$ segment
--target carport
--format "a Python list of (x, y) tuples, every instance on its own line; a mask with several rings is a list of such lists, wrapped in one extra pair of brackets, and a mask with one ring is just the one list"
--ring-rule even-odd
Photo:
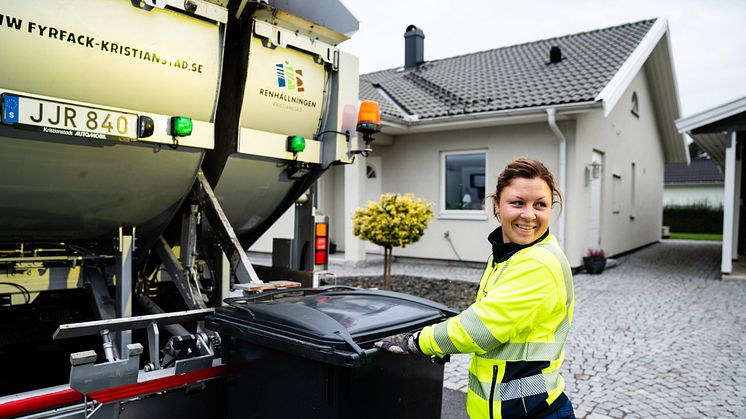
[(742, 197), (746, 197), (746, 182), (742, 182), (743, 162), (743, 145), (746, 138), (746, 97), (742, 98), (676, 121), (678, 132), (688, 134), (718, 165), (725, 175), (724, 190), (724, 212), (721, 269), (723, 274), (733, 276), (746, 276), (746, 262), (743, 258), (739, 261), (739, 256), (746, 253), (744, 247), (746, 236), (746, 222), (740, 223), (741, 218), (745, 220), (744, 207), (741, 203)]

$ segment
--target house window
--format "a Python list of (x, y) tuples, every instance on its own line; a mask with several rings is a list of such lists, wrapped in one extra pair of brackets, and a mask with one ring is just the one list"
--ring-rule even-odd
[(376, 174), (375, 169), (372, 167), (368, 165), (367, 167), (366, 165), (366, 175), (368, 179), (373, 179), (377, 177)]
[(443, 174), (441, 180), (441, 198), (440, 209), (442, 217), (453, 216), (457, 218), (472, 218), (485, 219), (486, 215), (484, 202), (485, 198), (486, 151), (469, 151), (467, 152), (448, 152), (442, 153), (441, 165)]
[(622, 187), (621, 176), (616, 173), (612, 175), (612, 214), (619, 214), (621, 211), (621, 196), (622, 190), (621, 192)]
[(632, 94), (631, 103), (631, 107), (630, 111), (635, 117), (639, 118), (639, 106), (638, 97), (635, 91)]

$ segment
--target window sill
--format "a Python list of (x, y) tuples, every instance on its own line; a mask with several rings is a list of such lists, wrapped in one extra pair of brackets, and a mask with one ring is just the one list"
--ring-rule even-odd
[(448, 212), (443, 212), (438, 214), (438, 219), (451, 220), (465, 220), (484, 221), (488, 219), (488, 215), (483, 212), (457, 213)]

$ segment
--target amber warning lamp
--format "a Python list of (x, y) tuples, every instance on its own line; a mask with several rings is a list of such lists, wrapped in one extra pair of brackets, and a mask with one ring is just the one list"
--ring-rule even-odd
[(380, 131), (380, 108), (378, 103), (374, 101), (364, 100), (360, 105), (358, 114), (357, 131), (363, 133), (363, 135), (367, 137)]
[(350, 150), (348, 154), (361, 154), (364, 158), (371, 151), (370, 144), (374, 139), (371, 135), (380, 132), (380, 119), (381, 117), (379, 104), (374, 101), (366, 100), (361, 102), (358, 113), (358, 117), (356, 130), (363, 134), (363, 138), (365, 146), (363, 150)]

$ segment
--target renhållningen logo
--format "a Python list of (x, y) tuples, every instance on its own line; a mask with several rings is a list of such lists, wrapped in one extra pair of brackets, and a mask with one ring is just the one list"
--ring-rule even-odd
[(276, 68), (278, 83), (278, 87), (282, 88), (286, 88), (289, 90), (295, 90), (302, 93), (304, 90), (302, 78), (303, 74), (302, 69), (294, 69), (286, 60), (285, 64), (281, 63), (276, 64)]

